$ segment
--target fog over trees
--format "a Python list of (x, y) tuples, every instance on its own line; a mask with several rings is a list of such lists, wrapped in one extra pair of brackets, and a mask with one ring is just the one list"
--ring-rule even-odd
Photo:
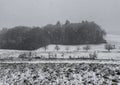
[(32, 27), (22, 26), (18, 26), (11, 28), (3, 28), (0, 33), (0, 48), (3, 49), (9, 49), (26, 50), (32, 50), (37, 49), (41, 47), (44, 47), (50, 44), (54, 44), (59, 45), (57, 44), (66, 45), (72, 45), (89, 44), (97, 44), (106, 43), (106, 39), (105, 41), (104, 37), (106, 34), (106, 32), (98, 25), (94, 22), (83, 21), (80, 23), (71, 23), (70, 21), (66, 20), (65, 24), (61, 24), (59, 20), (55, 25), (49, 24), (43, 27)]

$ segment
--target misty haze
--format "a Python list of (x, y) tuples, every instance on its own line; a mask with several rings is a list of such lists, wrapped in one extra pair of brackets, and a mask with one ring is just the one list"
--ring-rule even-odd
[(120, 24), (119, 26), (120, 18), (119, 20), (120, 14), (120, 9), (119, 11), (120, 5), (120, 1), (118, 0), (90, 0), (92, 1), (86, 0), (0, 0), (0, 26), (1, 30), (3, 27), (12, 27), (21, 25), (24, 26), (44, 26), (48, 24), (55, 24), (58, 20), (62, 22), (63, 23), (66, 21), (64, 20), (69, 20), (72, 22), (80, 22), (83, 20), (94, 21), (98, 24), (109, 33), (116, 34), (120, 34)]
[(120, 25), (120, 0), (0, 0), (0, 85), (120, 85)]

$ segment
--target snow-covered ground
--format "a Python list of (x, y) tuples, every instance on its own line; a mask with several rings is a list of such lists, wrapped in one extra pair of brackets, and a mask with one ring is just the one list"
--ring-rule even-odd
[(73, 64), (67, 63), (38, 63), (34, 64), (28, 63), (22, 63), (18, 64), (10, 63), (1, 63), (0, 66), (0, 85), (120, 85), (120, 65), (112, 64), (101, 64), (95, 63), (97, 64), (89, 63), (71, 63)]
[[(73, 45), (75, 46), (69, 45), (58, 45), (59, 49), (58, 52), (55, 48), (56, 45), (51, 45), (47, 46), (47, 47), (46, 51), (44, 48), (40, 48), (34, 51), (31, 51), (34, 58), (36, 56), (41, 56), (47, 58), (49, 58), (50, 55), (54, 57), (54, 56), (58, 58), (70, 58), (68, 57), (77, 58), (85, 57), (87, 58), (91, 55), (89, 54), (93, 54), (95, 51), (97, 55), (97, 59), (109, 59), (120, 60), (120, 36), (118, 35), (108, 35), (104, 38), (109, 42), (107, 43), (115, 44), (116, 48), (116, 49), (110, 51), (112, 52), (108, 52), (105, 48), (105, 44), (93, 45), (88, 45), (90, 46), (90, 50), (87, 51), (83, 48), (87, 45)], [(1, 48), (0, 53), (0, 58), (7, 58), (12, 57), (17, 58), (20, 54), (29, 53), (30, 51), (13, 50), (2, 50)], [(79, 47), (79, 51), (78, 49)]]
[(104, 38), (109, 42), (115, 42), (119, 44), (120, 44), (120, 35), (115, 35), (109, 34)]
[[(18, 58), (18, 56), (25, 53), (25, 54), (29, 54), (30, 53), (33, 57), (37, 56), (38, 57), (42, 56), (48, 58), (51, 54), (52, 58), (54, 56), (58, 58), (68, 58), (71, 56), (72, 58), (85, 57), (89, 57), (90, 55), (91, 54), (95, 52), (97, 57), (97, 59), (93, 60), (72, 59), (68, 60), (67, 59), (57, 60), (42, 60), (37, 59), (39, 60), (25, 61), (27, 60), (19, 61), (20, 60), (14, 61), (0, 61), (0, 85), (120, 85), (120, 47), (119, 49), (120, 44), (119, 39), (120, 41), (120, 37), (116, 35), (110, 35), (105, 38), (107, 39), (109, 43), (114, 44), (116, 45), (116, 49), (112, 50), (109, 52), (104, 48), (104, 44), (96, 45), (90, 45), (90, 50), (87, 51), (83, 49), (86, 45), (67, 46), (63, 45), (58, 45), (60, 49), (58, 51), (54, 49), (56, 45), (49, 45), (45, 51), (44, 47), (34, 51), (29, 51), (9, 50), (0, 50), (0, 58), (6, 58), (13, 57)], [(78, 51), (78, 47), (80, 48)]]

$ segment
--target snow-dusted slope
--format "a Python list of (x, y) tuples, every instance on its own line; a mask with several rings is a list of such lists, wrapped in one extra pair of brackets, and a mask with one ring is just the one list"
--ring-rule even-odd
[[(115, 44), (117, 49), (119, 48), (120, 44), (120, 35), (107, 34), (105, 38), (106, 39), (108, 43)], [(59, 47), (59, 51), (66, 51), (67, 48), (69, 51), (76, 51), (79, 46), (80, 50), (83, 50), (83, 47), (87, 46), (85, 45), (58, 45)], [(91, 49), (89, 50), (95, 50), (93, 51), (97, 50), (101, 50), (104, 51), (105, 50), (104, 45), (105, 44), (101, 44), (97, 45), (90, 45)], [(49, 44), (46, 51), (55, 51), (55, 45), (51, 44), (50, 46)], [(45, 51), (44, 48), (40, 48), (36, 51)]]
[[(82, 49), (87, 45), (58, 45), (59, 47), (59, 51), (58, 51), (55, 49), (56, 45), (51, 44), (50, 46), (49, 44), (46, 50), (44, 48), (40, 48), (32, 52), (34, 53), (38, 56), (39, 56), (43, 55), (48, 56), (49, 51), (50, 52), (53, 53), (57, 53), (58, 55), (58, 56), (62, 54), (60, 53), (65, 53), (65, 56), (66, 58), (70, 56), (68, 55), (76, 56), (74, 57), (83, 56), (89, 56), (89, 53), (98, 52), (98, 59), (105, 59), (103, 58), (107, 59), (105, 58), (110, 59), (120, 59), (120, 35), (112, 35), (110, 34), (106, 36), (105, 39), (110, 43), (111, 43), (115, 44), (116, 48), (117, 49), (112, 50), (111, 53), (107, 53), (107, 52), (105, 53), (106, 50), (104, 45), (106, 44), (92, 45), (90, 45), (90, 49), (87, 53), (85, 49)], [(1, 49), (0, 52), (0, 58), (11, 57), (17, 57), (21, 54), (29, 52), (30, 51), (26, 51), (12, 50), (5, 50)], [(79, 52), (78, 50), (79, 47)]]
[(108, 42), (113, 43), (115, 43), (120, 44), (120, 35), (118, 35), (108, 34), (105, 38)]

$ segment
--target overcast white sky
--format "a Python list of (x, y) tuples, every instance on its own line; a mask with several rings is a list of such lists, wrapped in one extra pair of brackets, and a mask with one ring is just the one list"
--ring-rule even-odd
[(109, 33), (118, 34), (120, 34), (120, 0), (0, 0), (0, 28), (5, 27), (12, 27), (20, 25), (29, 26), (43, 26), (47, 24), (55, 24), (58, 20), (62, 22), (60, 23), (64, 23), (66, 21), (64, 20), (69, 20), (72, 22), (80, 22), (83, 20), (94, 21), (98, 24)]

